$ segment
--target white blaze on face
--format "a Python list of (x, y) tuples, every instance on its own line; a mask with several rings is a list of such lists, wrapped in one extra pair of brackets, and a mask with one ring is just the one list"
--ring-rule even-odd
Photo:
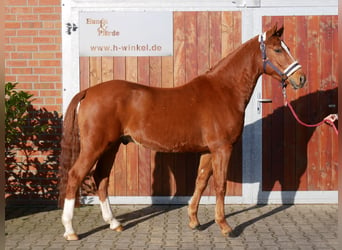
[(284, 70), (284, 75), (285, 73), (287, 77), (289, 77), (299, 69), (301, 68), (301, 66), (294, 58), (291, 54), (289, 49), (283, 41), (281, 41), (281, 45), (282, 47), (287, 53), (292, 60), (294, 62), (292, 63)]
[(282, 41), (281, 40), (281, 45), (284, 50), (285, 50), (292, 60), (292, 61), (296, 61), (295, 60), (291, 54), (289, 49), (286, 44)]

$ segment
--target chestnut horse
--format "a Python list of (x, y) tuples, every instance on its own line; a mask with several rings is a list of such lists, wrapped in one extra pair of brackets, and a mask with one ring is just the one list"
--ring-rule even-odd
[(213, 174), (216, 199), (215, 220), (224, 235), (229, 234), (232, 230), (225, 219), (224, 202), (228, 164), (234, 144), (241, 135), (244, 124), (245, 109), (250, 99), (258, 78), (264, 73), (270, 75), (283, 83), (284, 87), (289, 83), (295, 89), (300, 88), (304, 85), (306, 78), (298, 62), (294, 60), (282, 39), (283, 27), (278, 30), (276, 26), (266, 32), (249, 40), (220, 61), (216, 66), (182, 86), (166, 89), (149, 87), (122, 80), (108, 81), (79, 92), (72, 100), (65, 115), (61, 157), (60, 204), (63, 208), (62, 221), (65, 228), (64, 237), (68, 240), (78, 240), (72, 225), (73, 213), (79, 187), (91, 168), (96, 164), (94, 178), (97, 188), (103, 218), (113, 230), (120, 231), (124, 229), (113, 216), (107, 196), (107, 190), (111, 169), (120, 144), (126, 144), (132, 142), (140, 144), (155, 151), (164, 152), (202, 152), (194, 194), (188, 209), (191, 229), (199, 226), (197, 211), (201, 195), (207, 184), (209, 177)]

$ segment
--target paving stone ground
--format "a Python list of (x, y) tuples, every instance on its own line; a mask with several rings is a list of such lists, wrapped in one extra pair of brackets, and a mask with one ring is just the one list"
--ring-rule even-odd
[(140, 249), (231, 249), (235, 250), (254, 249), (315, 249), (319, 250), (328, 249), (339, 249), (337, 235), (337, 217), (338, 205), (309, 205), (268, 205), (264, 206), (242, 205), (226, 205), (226, 216), (229, 223), (234, 229), (234, 235), (230, 237), (224, 237), (214, 222), (214, 205), (200, 205), (199, 217), (202, 224), (200, 230), (192, 230), (188, 227), (187, 206), (163, 205), (148, 206), (144, 205), (123, 205), (111, 206), (117, 218), (123, 223), (125, 231), (119, 233), (110, 230), (108, 226), (103, 222), (99, 206), (94, 204), (75, 209), (74, 227), (81, 240), (69, 242), (62, 237), (64, 230), (61, 223), (61, 210), (51, 207), (6, 207), (5, 232), (6, 236), (5, 249), (27, 250), (52, 249), (58, 250), (63, 249)]

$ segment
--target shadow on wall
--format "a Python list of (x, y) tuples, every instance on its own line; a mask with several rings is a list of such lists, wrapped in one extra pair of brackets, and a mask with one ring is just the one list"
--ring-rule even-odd
[[(153, 179), (152, 192), (153, 196), (185, 196), (190, 199), (195, 189), (195, 182), (200, 161), (201, 153), (163, 153), (157, 152), (155, 158), (155, 169), (153, 173)], [(228, 180), (230, 180), (238, 183), (242, 183), (242, 168), (236, 168), (233, 166), (241, 166), (242, 162), (242, 157), (241, 153), (242, 149), (242, 142), (241, 138), (236, 144), (233, 150), (228, 172)], [(207, 188), (211, 190), (206, 193), (214, 196), (213, 189), (213, 182), (209, 180)], [(181, 202), (185, 200), (183, 198)]]
[[(250, 183), (260, 183), (259, 187), (258, 204), (264, 204), (268, 202), (269, 191), (275, 190), (284, 191), (293, 191), (291, 197), (283, 197), (283, 204), (293, 204), (296, 192), (300, 189), (303, 190), (337, 190), (336, 183), (334, 185), (334, 180), (330, 180), (332, 184), (328, 187), (321, 183), (330, 182), (323, 178), (329, 178), (320, 172), (320, 154), (324, 154), (324, 152), (318, 152), (320, 146), (324, 147), (324, 141), (331, 145), (324, 150), (331, 150), (332, 144), (332, 137), (321, 134), (312, 138), (314, 133), (317, 128), (313, 127), (305, 127), (299, 124), (292, 115), (288, 107), (283, 106), (273, 111), (274, 112), (255, 123), (245, 126), (244, 131), (248, 135), (260, 129), (269, 136), (263, 138), (262, 152), (263, 162), (262, 176), (259, 174), (252, 174), (244, 178), (245, 182)], [(173, 154), (157, 153), (155, 159), (154, 181), (152, 191), (154, 196), (172, 196), (174, 195), (191, 196), (194, 190), (200, 156), (200, 154), (187, 153), (181, 154)], [(337, 113), (337, 88), (325, 91), (318, 91), (299, 98), (291, 102), (292, 105), (301, 119), (307, 123), (312, 124), (319, 122), (326, 116), (332, 113)], [(227, 179), (233, 182), (242, 183), (242, 163), (238, 160), (241, 153), (241, 142), (239, 142), (233, 154), (235, 158), (230, 164), (228, 175)], [(311, 159), (310, 161), (311, 167), (321, 173), (316, 173), (316, 177), (306, 176), (304, 178), (307, 183), (301, 186), (301, 181), (307, 170), (309, 158), (309, 154), (317, 154), (314, 156), (310, 155)], [(327, 159), (327, 175), (331, 174), (331, 169), (336, 168), (337, 160), (332, 157)], [(308, 144), (311, 139), (315, 140), (314, 144), (317, 148), (309, 150)], [(254, 168), (258, 164), (245, 167), (255, 173), (259, 170)], [(326, 123), (321, 126), (327, 126), (324, 131), (333, 130)], [(253, 145), (259, 147), (262, 145)], [(314, 161), (311, 157), (315, 157)], [(337, 121), (335, 125), (338, 126)]]
[(6, 139), (5, 148), (5, 175), (6, 181), (5, 190), (6, 204), (32, 204), (39, 205), (56, 204), (58, 196), (57, 186), (60, 148), (61, 133), (62, 125), (62, 117), (57, 111), (51, 112), (43, 108), (36, 109), (32, 104), (33, 96), (23, 91), (16, 91), (15, 88), (17, 84), (7, 83), (5, 100), (6, 110), (6, 131), (5, 135)]
[[(258, 126), (262, 127), (263, 134), (268, 136), (263, 136), (262, 155), (262, 175), (251, 175), (245, 181), (249, 183), (259, 183), (258, 204), (267, 204), (269, 200), (270, 191), (289, 191), (286, 197), (284, 192), (282, 193), (282, 204), (293, 204), (295, 199), (296, 191), (302, 190), (303, 191), (310, 190), (312, 191), (337, 190), (337, 175), (334, 177), (334, 172), (338, 167), (337, 155), (333, 155), (332, 151), (337, 152), (335, 147), (337, 140), (333, 128), (326, 124), (324, 124), (319, 127), (306, 127), (298, 123), (291, 113), (289, 108), (285, 106), (281, 106), (260, 121), (261, 125), (255, 124), (245, 127), (247, 133), (251, 128), (254, 132), (253, 126)], [(299, 98), (291, 102), (300, 119), (309, 124), (316, 124), (321, 121), (328, 115), (332, 113), (337, 113), (337, 88), (323, 91), (317, 91)]]

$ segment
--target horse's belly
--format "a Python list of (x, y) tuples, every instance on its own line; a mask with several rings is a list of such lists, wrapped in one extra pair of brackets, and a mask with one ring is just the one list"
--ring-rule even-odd
[(189, 136), (184, 136), (183, 138), (179, 138), (171, 133), (172, 134), (167, 134), (155, 136), (151, 136), (145, 135), (147, 136), (130, 135), (131, 140), (130, 141), (143, 146), (152, 150), (159, 152), (203, 152), (209, 149), (203, 145), (200, 138), (197, 138)]

